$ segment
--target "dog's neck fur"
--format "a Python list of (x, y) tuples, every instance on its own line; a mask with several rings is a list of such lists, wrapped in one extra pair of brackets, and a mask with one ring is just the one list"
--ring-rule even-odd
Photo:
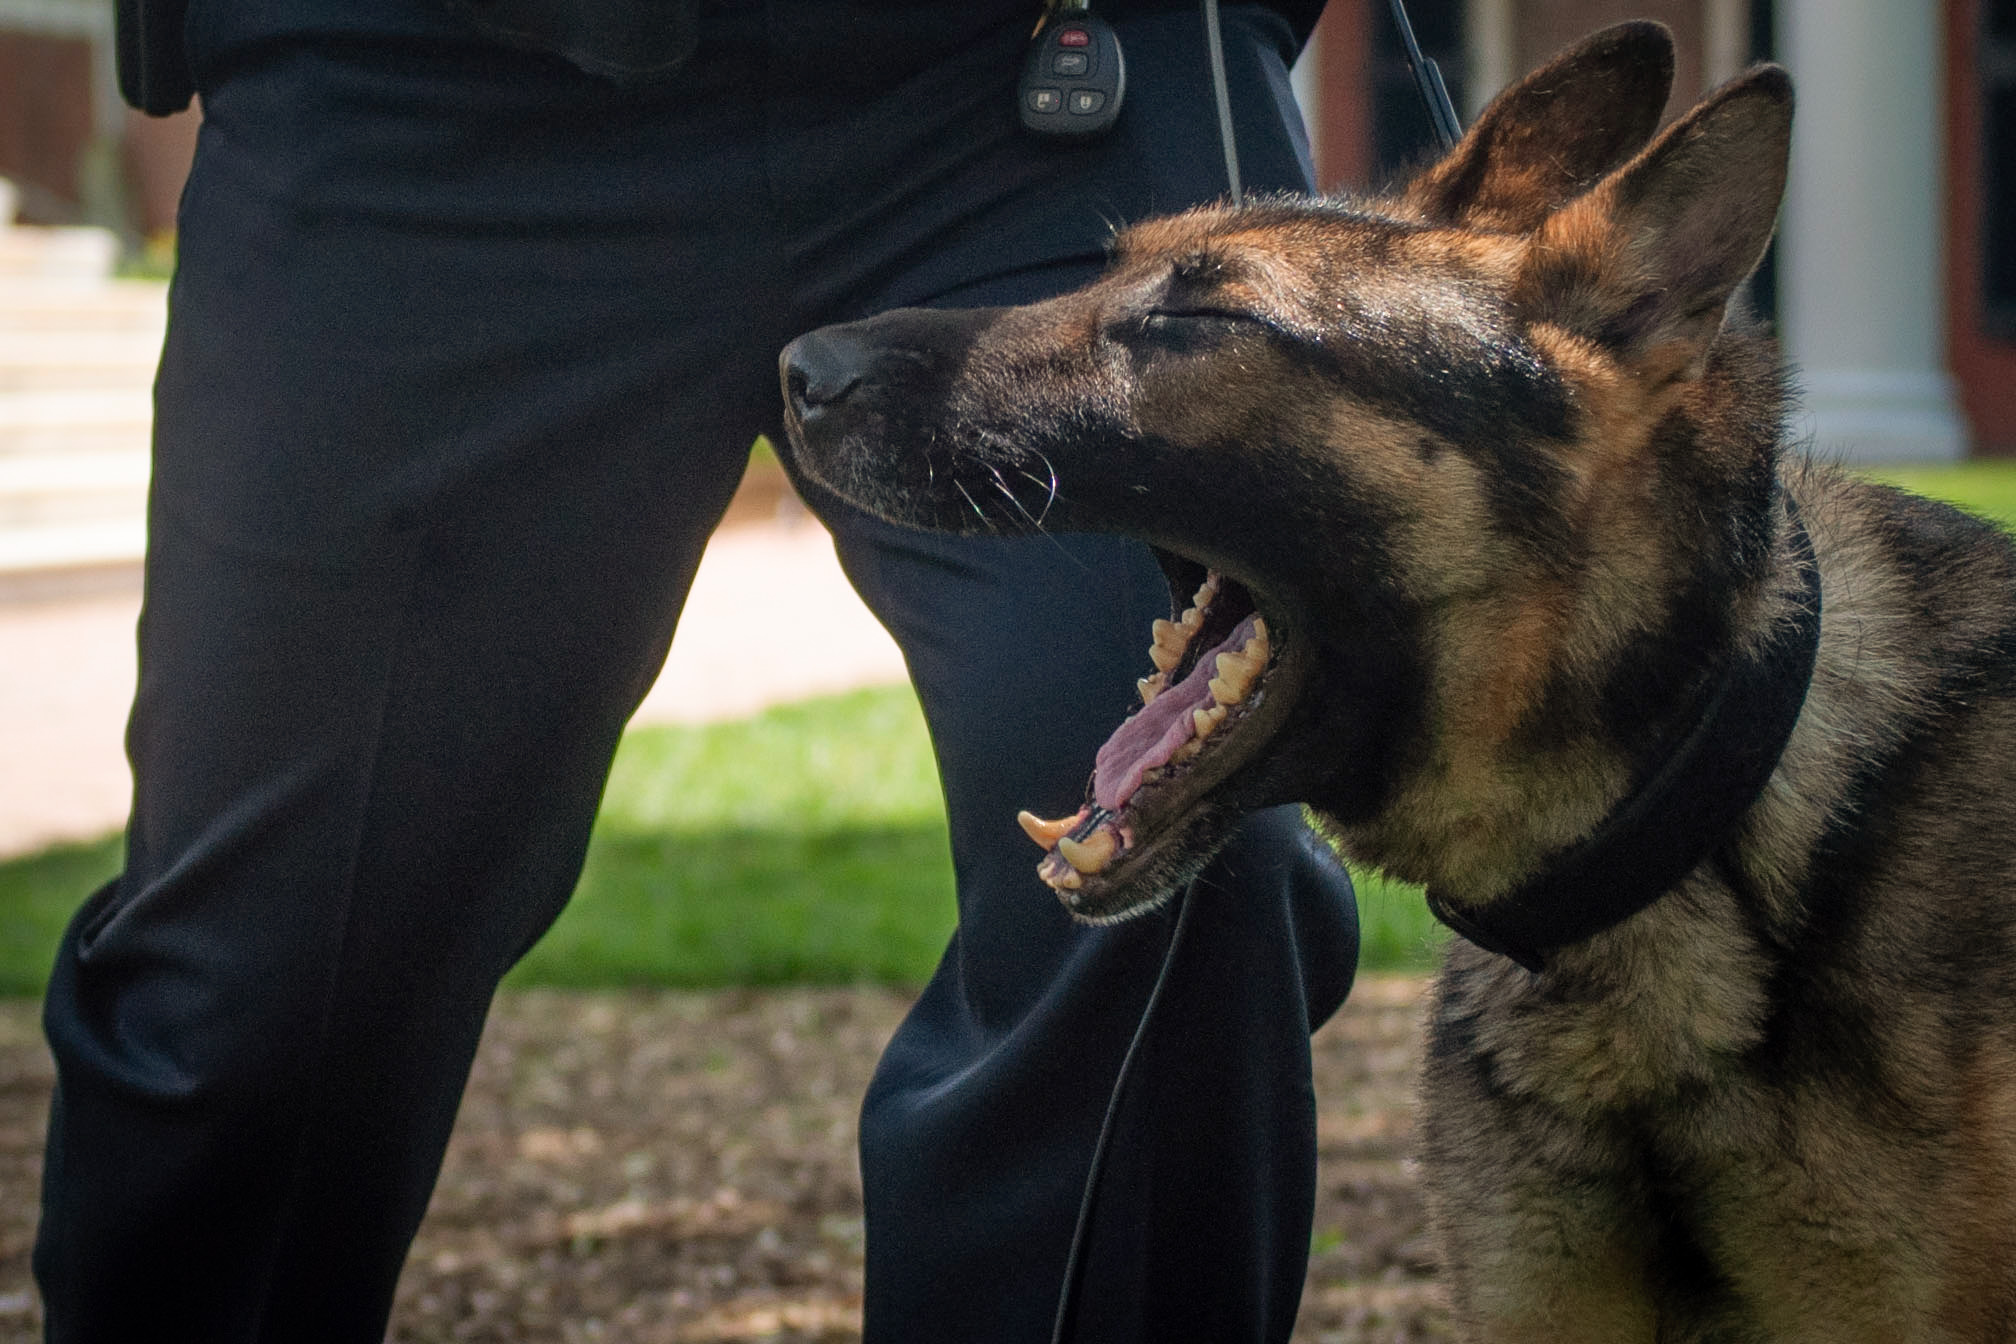
[(1719, 851), (1768, 783), (1797, 721), (1811, 680), (1819, 643), (1822, 595), (1817, 562), (1796, 506), (1786, 494), (1787, 527), (1801, 585), (1785, 621), (1753, 652), (1733, 657), (1692, 710), (1690, 727), (1584, 838), (1545, 857), (1538, 869), (1509, 891), (1481, 901), (1439, 884), (1430, 884), (1427, 901), (1436, 917), (1481, 948), (1504, 955), (1537, 975), (1546, 968), (1548, 952), (1586, 940), (1644, 910)]

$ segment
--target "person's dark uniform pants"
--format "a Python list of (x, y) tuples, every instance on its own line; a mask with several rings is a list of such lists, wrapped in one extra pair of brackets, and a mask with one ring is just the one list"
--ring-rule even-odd
[[(1092, 148), (1052, 148), (1015, 130), (1011, 93), (1033, 5), (737, 5), (671, 82), (623, 90), (544, 56), (501, 49), (408, 0), (319, 7), (207, 0), (188, 34), (206, 104), (161, 375), (139, 690), (129, 737), (138, 782), (125, 875), (90, 899), (64, 941), (46, 1008), (59, 1074), (36, 1264), (55, 1344), (378, 1342), (409, 1240), (424, 1210), (493, 987), (568, 898), (619, 731), (658, 670), (705, 539), (731, 495), (753, 435), (777, 423), (776, 352), (801, 330), (901, 303), (1019, 303), (1092, 275), (1109, 225), (1219, 195), (1223, 182), (1199, 21), (1189, 8), (1121, 18), (1132, 82), (1121, 130)], [(962, 922), (937, 974), (891, 1045), (863, 1110), (870, 1341), (1046, 1341), (1095, 1133), (1171, 932), (1167, 914), (1104, 930), (1073, 927), (1041, 884), (1013, 813), (1075, 808), (1096, 745), (1126, 711), (1166, 589), (1140, 547), (1089, 537), (953, 540), (901, 532), (816, 498), (855, 585), (902, 644), (927, 712), (949, 799)], [(1288, 808), (1259, 816), (1192, 892), (1191, 927), (1126, 1092), (1092, 1218), (1075, 1338), (1089, 1342), (1285, 1340), (1304, 1277), (1315, 1161), (1307, 1034), (1344, 997), (1357, 950), (1348, 881)], [(1285, 25), (1264, 9), (1229, 8), (1227, 38), (1249, 184), (1303, 187), (1305, 163), (1283, 121)]]

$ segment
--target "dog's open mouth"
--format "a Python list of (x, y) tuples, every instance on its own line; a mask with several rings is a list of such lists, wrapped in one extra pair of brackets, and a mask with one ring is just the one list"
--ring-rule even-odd
[(1039, 875), (1081, 919), (1111, 920), (1136, 912), (1164, 894), (1148, 886), (1132, 887), (1124, 876), (1164, 833), (1180, 831), (1188, 813), (1271, 735), (1266, 725), (1257, 725), (1277, 672), (1281, 641), (1243, 584), (1209, 570), (1188, 605), (1175, 620), (1156, 620), (1149, 656), (1155, 670), (1137, 683), (1143, 706), (1126, 719), (1099, 750), (1085, 805), (1072, 816), (1047, 821), (1025, 810), (1017, 817), (1026, 833), (1048, 851), (1038, 866)]

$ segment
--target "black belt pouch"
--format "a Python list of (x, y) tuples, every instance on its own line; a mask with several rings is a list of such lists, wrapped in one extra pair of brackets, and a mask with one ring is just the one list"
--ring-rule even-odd
[[(509, 45), (558, 55), (587, 72), (624, 84), (643, 83), (675, 72), (696, 50), (698, 0), (446, 0), (446, 6), (489, 37)], [(188, 107), (195, 88), (183, 32), (189, 0), (116, 0), (116, 52), (120, 92), (131, 105), (153, 115), (167, 115)]]
[(118, 0), (115, 12), (115, 51), (117, 75), (122, 96), (134, 107), (155, 116), (165, 116), (187, 107), (193, 97), (194, 85), (184, 41), (185, 0)]

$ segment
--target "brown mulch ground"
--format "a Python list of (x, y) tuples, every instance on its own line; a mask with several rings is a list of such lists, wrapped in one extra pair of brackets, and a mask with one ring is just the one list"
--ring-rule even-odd
[[(878, 1053), (908, 1000), (878, 989), (719, 992), (712, 994), (507, 994), (493, 1015), (438, 1190), (401, 1287), (390, 1344), (655, 1344), (748, 1341), (836, 1344), (859, 1339), (862, 1228), (854, 1147), (856, 1106)], [(1409, 1086), (1417, 1057), (1418, 980), (1369, 976), (1315, 1041), (1322, 1163), (1313, 1254), (1297, 1344), (1393, 1344), (1444, 1339), (1416, 1187), (1406, 1164)], [(27, 1263), (50, 1072), (30, 1004), (0, 1003), (0, 1344), (30, 1344), (40, 1336)]]

